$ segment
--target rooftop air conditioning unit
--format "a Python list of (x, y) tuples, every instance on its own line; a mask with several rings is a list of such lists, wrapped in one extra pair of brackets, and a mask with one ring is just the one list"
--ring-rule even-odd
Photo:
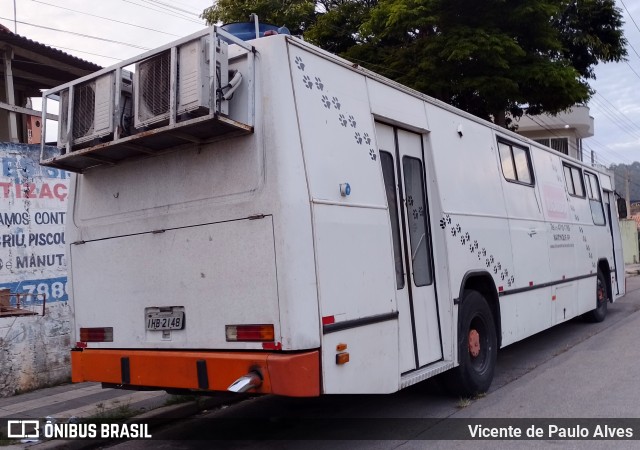
[[(134, 128), (165, 125), (169, 120), (171, 97), (171, 52), (167, 50), (136, 64), (134, 84), (135, 88), (134, 115)], [(178, 46), (176, 105), (177, 121), (208, 114), (211, 83), (209, 69), (209, 37), (204, 37)], [(216, 39), (216, 76), (215, 87), (228, 85), (228, 76), (227, 43)], [(228, 104), (226, 100), (216, 99), (217, 113), (228, 114)]]
[[(77, 85), (73, 86), (73, 118), (71, 132), (67, 133), (68, 122), (69, 88), (60, 92), (60, 115), (58, 131), (58, 147), (64, 147), (69, 141), (72, 147), (85, 146), (93, 140), (113, 135), (115, 124), (119, 122), (114, 119), (114, 105), (115, 73), (111, 72)], [(131, 104), (130, 100), (132, 84), (132, 76), (130, 72), (122, 71), (121, 107), (123, 111), (122, 116), (130, 116)]]

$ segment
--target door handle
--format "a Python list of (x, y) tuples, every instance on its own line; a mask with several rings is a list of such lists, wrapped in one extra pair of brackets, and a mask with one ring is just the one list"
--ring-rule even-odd
[(533, 237), (536, 233), (537, 235), (537, 229), (531, 229), (528, 231), (528, 235), (531, 237)]

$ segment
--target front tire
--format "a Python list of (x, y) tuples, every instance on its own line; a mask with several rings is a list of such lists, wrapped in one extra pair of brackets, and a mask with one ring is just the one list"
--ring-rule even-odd
[(453, 369), (450, 373), (445, 375), (451, 377), (449, 385), (451, 390), (461, 396), (469, 397), (485, 392), (489, 389), (493, 379), (497, 357), (497, 342), (496, 329), (492, 312), (484, 296), (475, 290), (466, 290), (459, 310), (458, 319), (459, 326), (458, 339), (459, 366)]
[(608, 295), (608, 291), (604, 274), (598, 269), (596, 287), (596, 308), (593, 310), (586, 313), (585, 317), (588, 321), (596, 323), (601, 322), (606, 318), (609, 300)]

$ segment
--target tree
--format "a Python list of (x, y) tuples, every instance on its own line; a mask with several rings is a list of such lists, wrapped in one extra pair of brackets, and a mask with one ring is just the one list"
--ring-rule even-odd
[(308, 26), (316, 20), (315, 4), (314, 0), (217, 0), (214, 5), (205, 9), (201, 16), (208, 24), (242, 22), (248, 21), (250, 14), (256, 13), (262, 21), (280, 26), (286, 25), (294, 35), (301, 35), (307, 30)]
[(492, 120), (503, 126), (510, 126), (510, 117), (520, 118), (525, 107), (531, 113), (557, 113), (589, 99), (592, 94), (588, 81), (595, 77), (593, 69), (599, 62), (621, 61), (626, 55), (620, 10), (616, 8), (614, 0), (424, 0), (327, 0), (320, 2), (269, 0), (252, 0), (249, 7), (247, 0), (219, 0), (217, 5), (205, 11), (205, 18), (210, 22), (232, 16), (237, 10), (245, 18), (252, 10), (273, 23), (281, 23), (274, 19), (287, 18), (287, 26), (305, 34), (305, 39), (395, 80), (481, 117)]

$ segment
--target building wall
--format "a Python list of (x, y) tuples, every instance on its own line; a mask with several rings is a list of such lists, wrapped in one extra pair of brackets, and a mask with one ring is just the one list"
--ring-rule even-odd
[(631, 264), (640, 263), (640, 258), (638, 240), (638, 228), (635, 220), (631, 219), (624, 219), (620, 221), (621, 231), (625, 264)]
[[(0, 315), (0, 396), (12, 395), (16, 393), (66, 381), (70, 378), (69, 350), (71, 345), (71, 311), (66, 290), (66, 262), (64, 238), (69, 173), (55, 169), (39, 166), (40, 145), (15, 144), (0, 142), (0, 237), (0, 289), (8, 289), (13, 293), (23, 293), (20, 308), (39, 313), (37, 315), (18, 317)], [(16, 306), (16, 296), (11, 296), (11, 306)]]

